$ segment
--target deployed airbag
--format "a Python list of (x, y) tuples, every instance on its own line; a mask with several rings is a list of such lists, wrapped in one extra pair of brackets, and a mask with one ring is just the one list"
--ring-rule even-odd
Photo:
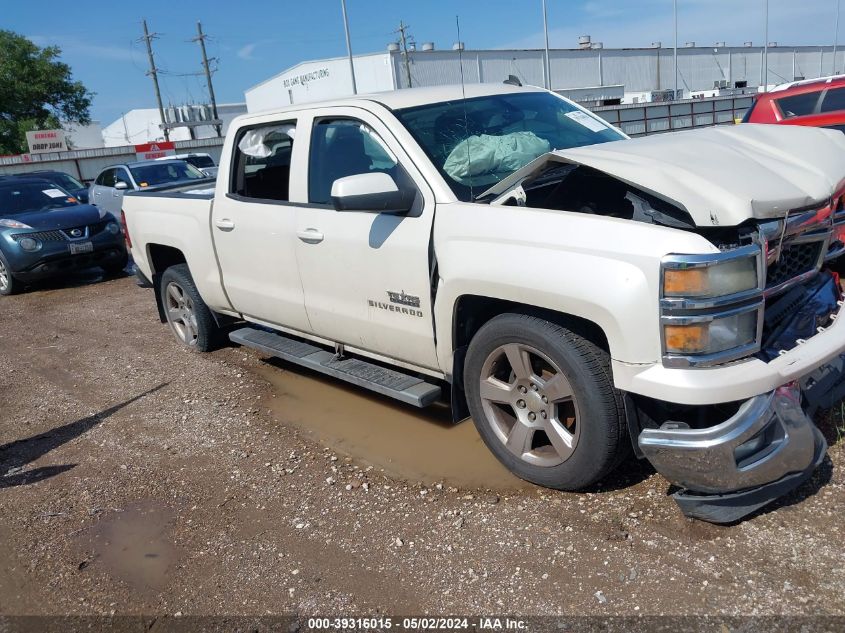
[(444, 164), (444, 171), (453, 179), (465, 185), (470, 178), (501, 173), (508, 174), (551, 150), (547, 141), (528, 131), (519, 131), (499, 136), (483, 134), (470, 136), (461, 142), (451, 151)]

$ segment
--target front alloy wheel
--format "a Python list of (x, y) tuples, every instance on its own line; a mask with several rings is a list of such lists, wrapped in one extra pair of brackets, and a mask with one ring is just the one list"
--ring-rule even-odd
[(15, 293), (19, 290), (20, 282), (15, 279), (2, 255), (0, 253), (0, 295), (10, 295)]
[(604, 477), (627, 455), (629, 449), (622, 394), (614, 388), (608, 351), (596, 344), (596, 333), (576, 322), (567, 327), (535, 316), (521, 314), (503, 314), (493, 318), (480, 328), (470, 342), (464, 363), (463, 382), (471, 415), (481, 437), (493, 454), (515, 475), (537, 484), (557, 489), (576, 490), (591, 486)]
[(486, 421), (496, 436), (515, 457), (530, 464), (543, 467), (556, 466), (567, 460), (577, 447), (580, 431), (578, 405), (569, 381), (559, 367), (543, 353), (529, 345), (514, 342), (497, 347), (487, 358), (482, 368), (480, 393)]

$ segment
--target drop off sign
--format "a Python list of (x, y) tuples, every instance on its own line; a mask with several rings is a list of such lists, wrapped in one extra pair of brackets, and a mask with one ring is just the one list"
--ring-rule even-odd
[(64, 130), (37, 130), (27, 132), (26, 135), (29, 150), (31, 154), (66, 151), (68, 150)]

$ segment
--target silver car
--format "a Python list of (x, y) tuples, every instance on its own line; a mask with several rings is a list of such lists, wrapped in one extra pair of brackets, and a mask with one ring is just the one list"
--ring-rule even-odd
[(198, 169), (210, 178), (216, 178), (218, 174), (218, 168), (210, 154), (206, 153), (195, 152), (193, 153), (184, 153), (171, 156), (162, 157), (155, 160), (162, 160), (175, 159), (184, 160)]
[(151, 160), (110, 166), (102, 170), (90, 188), (89, 195), (90, 203), (119, 217), (122, 206), (123, 196), (126, 191), (139, 191), (154, 190), (173, 185), (196, 181), (209, 180), (209, 177), (185, 161), (184, 160)]

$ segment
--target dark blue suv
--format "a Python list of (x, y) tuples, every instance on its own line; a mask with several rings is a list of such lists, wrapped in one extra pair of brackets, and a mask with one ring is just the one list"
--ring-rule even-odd
[(25, 283), (98, 266), (108, 274), (118, 273), (126, 267), (128, 258), (119, 224), (112, 214), (102, 212), (92, 205), (82, 204), (67, 191), (46, 180), (34, 178), (0, 178), (0, 295), (9, 295), (21, 289)]

